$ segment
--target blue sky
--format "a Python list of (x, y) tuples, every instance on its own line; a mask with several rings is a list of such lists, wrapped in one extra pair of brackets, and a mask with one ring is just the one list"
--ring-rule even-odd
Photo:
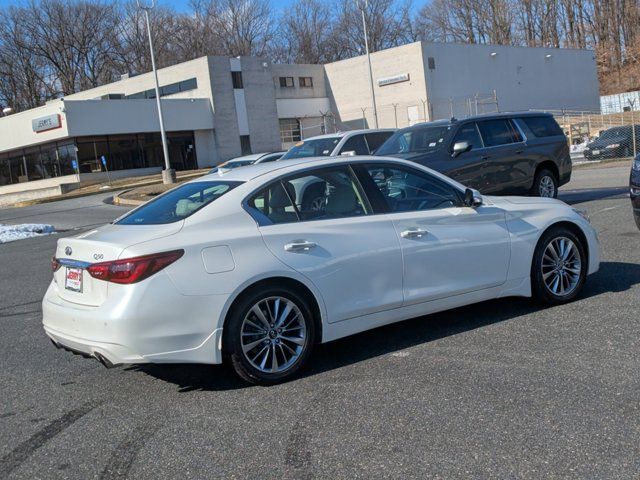
[[(166, 5), (173, 5), (176, 9), (180, 11), (184, 11), (188, 10), (189, 0), (159, 0), (159, 4)], [(296, 0), (269, 0), (276, 10), (279, 10), (286, 7)], [(19, 0), (0, 0), (0, 8), (6, 7), (12, 5), (19, 5), (26, 2)]]

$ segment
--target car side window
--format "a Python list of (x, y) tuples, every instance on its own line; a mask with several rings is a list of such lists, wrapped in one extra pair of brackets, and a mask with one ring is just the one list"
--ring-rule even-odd
[(365, 134), (366, 139), (368, 146), (369, 153), (373, 154), (394, 132), (376, 132), (372, 133)]
[[(292, 201), (295, 196), (295, 192), (289, 189), (292, 188), (282, 181), (278, 181), (262, 190), (251, 198), (248, 203), (249, 207), (253, 209), (272, 223), (277, 224), (295, 222), (299, 220), (299, 215)], [(286, 185), (289, 191), (285, 190)]]
[(347, 139), (345, 143), (342, 147), (339, 153), (341, 154), (344, 152), (355, 152), (355, 155), (369, 155), (369, 150), (364, 138), (364, 134), (359, 134), (351, 137), (352, 138)]
[(468, 142), (469, 145), (471, 145), (472, 149), (478, 149), (483, 147), (483, 145), (478, 128), (475, 122), (462, 125), (456, 134), (453, 141), (451, 145), (452, 146), (459, 142)]
[(365, 166), (366, 171), (384, 199), (390, 212), (403, 212), (427, 210), (463, 206), (463, 201), (457, 189), (443, 181), (427, 173), (408, 168), (382, 164), (370, 164)]
[(509, 119), (496, 119), (494, 120), (486, 120), (478, 122), (478, 127), (484, 143), (485, 147), (490, 147), (514, 143), (522, 141), (522, 138), (520, 134), (512, 124)]
[(282, 182), (292, 194), (296, 208), (302, 221), (317, 220), (350, 217), (366, 215), (370, 213), (364, 194), (350, 168), (346, 166), (340, 166), (314, 170), (304, 174), (286, 178)]

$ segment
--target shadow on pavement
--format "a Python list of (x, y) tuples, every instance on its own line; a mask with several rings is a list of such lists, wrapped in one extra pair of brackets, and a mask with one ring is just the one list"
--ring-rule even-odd
[[(385, 326), (326, 344), (317, 346), (309, 367), (300, 376), (307, 377), (436, 340), (536, 312), (546, 308), (526, 298), (506, 298), (480, 303)], [(127, 370), (139, 371), (178, 386), (180, 392), (231, 390), (250, 386), (238, 379), (229, 368), (221, 366), (177, 364), (173, 365), (148, 365), (127, 366)], [(613, 262), (602, 262), (599, 272), (589, 277), (577, 301), (608, 293), (625, 291), (640, 283), (640, 264)]]
[(610, 188), (602, 188), (578, 190), (574, 190), (560, 191), (558, 198), (568, 204), (573, 204), (596, 200), (619, 198), (624, 198), (628, 197), (629, 191), (629, 187), (614, 187)]

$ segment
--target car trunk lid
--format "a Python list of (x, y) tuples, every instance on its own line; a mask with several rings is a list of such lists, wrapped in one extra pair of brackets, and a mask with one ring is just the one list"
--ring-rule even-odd
[(134, 225), (118, 225), (110, 224), (73, 237), (58, 240), (57, 248), (55, 256), (61, 265), (59, 269), (54, 273), (54, 279), (58, 286), (59, 296), (64, 300), (78, 304), (90, 306), (100, 306), (105, 300), (108, 293), (108, 282), (93, 278), (86, 270), (91, 264), (108, 261), (117, 260), (126, 248), (136, 244), (163, 237), (177, 233), (181, 229), (183, 221), (167, 224), (142, 226)]

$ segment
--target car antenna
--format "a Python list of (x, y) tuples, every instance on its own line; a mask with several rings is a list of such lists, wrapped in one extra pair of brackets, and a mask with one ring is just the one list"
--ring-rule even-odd
[(454, 123), (458, 121), (456, 117), (454, 116), (452, 116), (450, 120), (451, 123)]

